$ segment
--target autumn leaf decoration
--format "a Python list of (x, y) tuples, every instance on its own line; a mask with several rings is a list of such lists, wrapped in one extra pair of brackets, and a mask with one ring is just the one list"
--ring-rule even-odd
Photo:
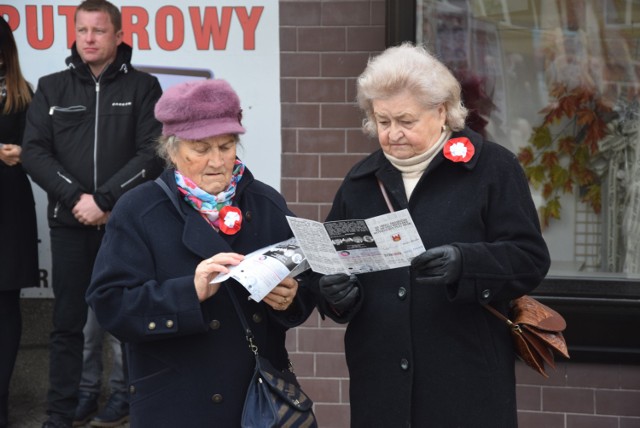
[(563, 83), (556, 83), (551, 87), (550, 95), (555, 101), (541, 111), (544, 116), (542, 124), (534, 129), (528, 144), (519, 151), (518, 157), (525, 170), (529, 182), (537, 189), (542, 189), (542, 194), (545, 204), (539, 209), (543, 226), (548, 226), (551, 219), (560, 219), (561, 215), (560, 197), (562, 193), (571, 193), (578, 189), (581, 200), (592, 208), (595, 213), (601, 213), (601, 184), (599, 176), (593, 169), (590, 162), (598, 152), (598, 143), (607, 133), (607, 118), (611, 116), (612, 108), (592, 88), (581, 86), (569, 90)]

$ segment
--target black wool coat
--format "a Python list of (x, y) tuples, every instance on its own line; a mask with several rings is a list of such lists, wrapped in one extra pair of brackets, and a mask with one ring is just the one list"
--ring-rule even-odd
[[(130, 417), (132, 427), (174, 428), (178, 427), (203, 428), (207, 427), (238, 428), (246, 391), (254, 366), (254, 359), (245, 339), (244, 331), (228, 293), (235, 293), (253, 332), (261, 355), (267, 357), (277, 369), (287, 369), (288, 355), (284, 345), (287, 328), (302, 324), (314, 307), (313, 299), (301, 281), (294, 305), (287, 311), (277, 312), (265, 304), (248, 300), (248, 292), (234, 280), (225, 281), (216, 294), (201, 304), (198, 300), (194, 286), (194, 274), (197, 264), (219, 252), (235, 252), (245, 254), (293, 236), (284, 215), (292, 215), (280, 194), (255, 179), (246, 168), (238, 185), (234, 205), (239, 207), (243, 216), (242, 229), (234, 236), (219, 234), (191, 207), (179, 200), (181, 215), (157, 183), (147, 182), (126, 193), (117, 203), (111, 215), (95, 265), (92, 281), (87, 293), (87, 300), (103, 327), (125, 342), (130, 384)], [(177, 195), (173, 170), (166, 170), (161, 177)]]
[(346, 356), (350, 377), (351, 424), (352, 428), (423, 427), (509, 428), (517, 426), (513, 344), (507, 327), (481, 305), (491, 304), (506, 313), (509, 301), (534, 289), (546, 275), (550, 261), (526, 178), (514, 154), (499, 145), (483, 140), (479, 135), (467, 129), (451, 137), (468, 137), (475, 148), (475, 154), (468, 163), (454, 163), (438, 153), (421, 178), (408, 201), (400, 174), (378, 150), (352, 168), (339, 189), (327, 220), (368, 218), (389, 212), (377, 183), (378, 178), (384, 184), (395, 210), (408, 208), (426, 249), (449, 244), (459, 248), (463, 257), (461, 279), (450, 287), (417, 285), (410, 267), (358, 275), (362, 293), (359, 305), (350, 312), (340, 316), (325, 308), (324, 312), (338, 322), (349, 322), (345, 336)]
[[(7, 166), (4, 162), (0, 162), (0, 291), (11, 290), (38, 286), (38, 249), (37, 224), (34, 198), (30, 182), (22, 165)], [(0, 114), (0, 143), (21, 145), (25, 124), (26, 110), (4, 114)], [(0, 112), (5, 104), (0, 103)]]

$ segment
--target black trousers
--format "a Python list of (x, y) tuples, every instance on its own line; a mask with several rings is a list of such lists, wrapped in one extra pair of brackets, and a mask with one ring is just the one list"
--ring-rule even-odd
[(50, 335), (50, 354), (48, 404), (47, 414), (55, 414), (71, 422), (77, 405), (77, 396), (82, 372), (84, 339), (83, 330), (86, 321), (88, 307), (85, 300), (85, 294), (90, 282), (94, 263), (104, 232), (104, 226), (99, 229), (95, 227), (87, 228), (52, 228), (50, 232), (52, 257), (52, 286), (54, 294), (53, 329)]
[(20, 341), (22, 329), (22, 320), (20, 308), (20, 289), (14, 290), (0, 291), (0, 427), (8, 425), (8, 400), (9, 386), (15, 363)]

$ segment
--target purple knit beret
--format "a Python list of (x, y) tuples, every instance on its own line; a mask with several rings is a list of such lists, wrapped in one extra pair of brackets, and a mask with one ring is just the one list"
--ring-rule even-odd
[(191, 81), (175, 85), (167, 89), (155, 105), (155, 116), (163, 125), (162, 134), (166, 136), (174, 135), (179, 138), (193, 140), (228, 134), (244, 134), (245, 130), (241, 123), (241, 111), (239, 97), (227, 81), (219, 79)]

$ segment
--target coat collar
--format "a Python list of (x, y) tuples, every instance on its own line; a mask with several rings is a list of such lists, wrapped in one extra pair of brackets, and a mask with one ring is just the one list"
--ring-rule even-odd
[[(408, 202), (404, 188), (401, 172), (392, 165), (384, 155), (380, 148), (368, 157), (356, 164), (349, 175), (349, 178), (355, 180), (369, 176), (374, 176), (382, 182), (392, 198), (394, 198), (402, 209), (408, 206)], [(431, 171), (443, 165), (448, 164), (455, 168), (463, 168), (467, 170), (473, 170), (476, 166), (480, 157), (484, 143), (483, 138), (478, 134), (469, 128), (466, 128), (461, 131), (453, 133), (450, 138), (467, 137), (474, 146), (475, 150), (474, 156), (467, 163), (454, 163), (445, 158), (442, 150), (437, 154), (431, 162), (425, 172), (426, 176)]]
[[(182, 236), (182, 240), (185, 247), (202, 258), (206, 258), (218, 252), (235, 252), (231, 247), (242, 231), (235, 235), (226, 235), (221, 233), (217, 233), (205, 219), (193, 208), (183, 202), (181, 195), (178, 191), (174, 176), (175, 169), (169, 168), (164, 171), (161, 175), (161, 179), (168, 185), (170, 190), (175, 194), (178, 200), (179, 213), (185, 222)], [(234, 199), (234, 205), (238, 206), (238, 203), (242, 198), (244, 190), (254, 179), (252, 174), (246, 167), (244, 173), (238, 185)]]
[[(393, 171), (397, 171), (384, 155), (381, 149), (379, 149), (363, 160), (359, 164), (355, 165), (350, 175), (355, 179), (374, 174), (378, 177), (387, 176)], [(450, 138), (466, 137), (471, 141), (475, 148), (475, 153), (469, 162), (463, 163), (451, 163), (454, 165), (462, 167), (468, 170), (474, 169), (477, 164), (480, 157), (484, 143), (483, 138), (478, 134), (469, 128), (466, 128), (461, 131), (454, 132)], [(444, 156), (442, 150), (434, 158), (427, 171), (434, 169), (444, 162), (449, 162)]]
[[(132, 56), (132, 47), (123, 42), (118, 45), (116, 57), (113, 63), (108, 65), (100, 77), (100, 81), (110, 80), (114, 78), (120, 73), (127, 73), (134, 68), (130, 64)], [(80, 78), (93, 81), (94, 79), (89, 67), (82, 59), (77, 51), (76, 42), (74, 42), (71, 48), (71, 55), (65, 59), (68, 68), (75, 71)]]

